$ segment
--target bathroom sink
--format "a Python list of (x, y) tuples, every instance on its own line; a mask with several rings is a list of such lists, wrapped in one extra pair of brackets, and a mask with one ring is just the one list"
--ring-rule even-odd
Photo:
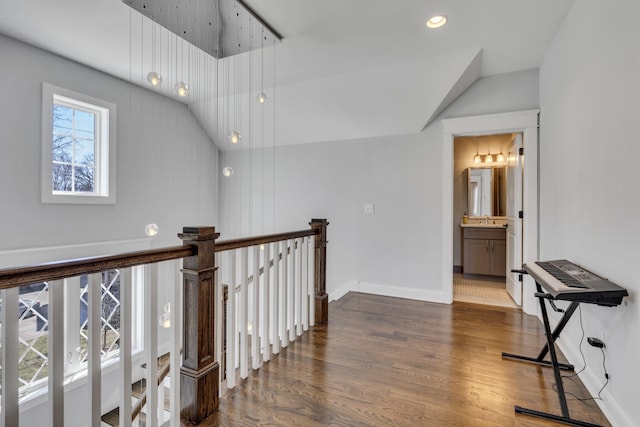
[(493, 224), (490, 220), (490, 224), (480, 223), (481, 224), (475, 223), (469, 223), (465, 224), (461, 223), (460, 226), (464, 228), (472, 228), (470, 227), (477, 228), (505, 228), (505, 224)]

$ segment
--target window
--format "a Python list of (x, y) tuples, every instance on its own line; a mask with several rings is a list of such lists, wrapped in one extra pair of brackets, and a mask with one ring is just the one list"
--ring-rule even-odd
[(115, 105), (107, 102), (45, 83), (43, 87), (43, 118), (42, 203), (115, 204)]
[[(19, 361), (18, 370), (19, 394), (21, 399), (31, 399), (46, 387), (48, 376), (48, 314), (49, 310), (48, 297), (49, 282), (42, 282), (21, 287), (18, 301), (19, 325)], [(88, 275), (83, 275), (63, 280), (65, 291), (65, 344), (67, 359), (64, 366), (65, 382), (71, 382), (87, 374), (88, 360)], [(101, 365), (105, 367), (113, 363), (120, 355), (119, 349), (120, 327), (120, 270), (110, 270), (102, 273), (101, 292), (101, 334)], [(139, 354), (142, 350), (143, 339), (141, 325), (144, 274), (142, 267), (134, 267), (132, 273), (132, 319), (132, 351)]]

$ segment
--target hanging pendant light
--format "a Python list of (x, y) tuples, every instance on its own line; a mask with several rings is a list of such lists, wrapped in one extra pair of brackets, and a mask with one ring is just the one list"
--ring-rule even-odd
[(228, 137), (229, 141), (233, 143), (233, 144), (237, 144), (240, 140), (242, 137), (240, 133), (236, 130), (232, 130), (229, 134)]
[(485, 156), (485, 163), (492, 163), (493, 161), (493, 154), (492, 156), (490, 152)]
[(151, 224), (147, 224), (145, 228), (145, 234), (150, 237), (153, 237), (157, 235), (159, 230), (159, 227), (154, 223), (149, 223)]
[(188, 96), (189, 91), (189, 87), (186, 83), (181, 81), (181, 82), (176, 83), (175, 88), (175, 92), (178, 96), (183, 97), (184, 97)]
[(232, 168), (228, 166), (223, 168), (222, 172), (225, 177), (229, 177), (233, 175), (233, 168)]
[(504, 162), (505, 158), (502, 152), (502, 151), (498, 154), (497, 158), (497, 162)]
[(473, 162), (476, 163), (481, 163), (481, 158), (478, 152), (477, 152), (475, 156), (473, 158)]
[(151, 85), (155, 87), (160, 85), (162, 82), (162, 76), (158, 73), (154, 71), (152, 71), (147, 74), (147, 79)]

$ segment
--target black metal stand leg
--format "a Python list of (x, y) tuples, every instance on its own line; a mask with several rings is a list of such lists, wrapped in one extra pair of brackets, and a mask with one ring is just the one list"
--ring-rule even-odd
[[(556, 326), (552, 334), (552, 341), (554, 344), (567, 324), (569, 320), (579, 305), (579, 303), (574, 301), (570, 305), (566, 310), (563, 316), (560, 321)], [(547, 343), (543, 348), (537, 358), (537, 360), (543, 360), (549, 350), (549, 344)]]
[(515, 412), (520, 413), (531, 416), (542, 418), (549, 419), (570, 425), (578, 426), (583, 427), (601, 427), (603, 426), (582, 421), (556, 415), (535, 410), (515, 406)]
[[(547, 344), (538, 357), (543, 358), (549, 352), (551, 359), (551, 364), (554, 374), (559, 402), (562, 414), (561, 416), (531, 409), (515, 406), (515, 412), (547, 419), (549, 419), (571, 425), (583, 427), (600, 427), (602, 426), (570, 418), (569, 412), (560, 369), (560, 365), (557, 360), (557, 355), (554, 343), (562, 330), (577, 307), (579, 303), (573, 302), (561, 320), (562, 325), (559, 324), (552, 333), (549, 320), (544, 296), (538, 296), (544, 325)], [(539, 293), (542, 293), (540, 284), (536, 283)]]
[[(533, 363), (543, 366), (553, 366), (551, 361), (544, 360), (549, 351), (549, 344), (548, 341), (541, 350), (537, 357), (535, 358), (502, 352), (502, 357), (508, 359), (526, 362)], [(556, 326), (552, 334), (551, 333), (553, 344), (563, 331), (569, 320), (579, 305), (579, 302), (572, 302), (563, 315), (560, 321)], [(574, 370), (574, 365), (562, 363), (558, 363), (559, 368), (565, 370)], [(537, 291), (541, 292), (540, 287)]]
[(555, 339), (551, 331), (550, 324), (544, 298), (540, 297), (539, 299), (547, 341), (547, 347), (551, 357), (552, 366), (556, 383), (560, 406), (563, 416), (569, 418), (569, 412), (566, 400), (563, 383), (557, 360), (557, 355), (554, 343)]

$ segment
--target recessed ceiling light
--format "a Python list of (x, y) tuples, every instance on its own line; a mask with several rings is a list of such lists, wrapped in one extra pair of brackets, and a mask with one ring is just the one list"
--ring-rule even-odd
[(447, 21), (446, 17), (442, 15), (438, 15), (431, 17), (426, 23), (427, 27), (434, 29), (439, 28), (445, 25)]

